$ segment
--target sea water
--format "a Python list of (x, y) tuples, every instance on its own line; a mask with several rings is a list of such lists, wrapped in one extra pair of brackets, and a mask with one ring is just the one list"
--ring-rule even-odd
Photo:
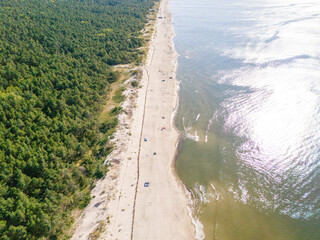
[(171, 0), (170, 9), (173, 15), (173, 24), (176, 35), (174, 41), (176, 50), (179, 54), (177, 76), (180, 86), (179, 108), (175, 123), (182, 133), (176, 164), (177, 173), (187, 188), (191, 192), (193, 215), (202, 224), (197, 227), (197, 239), (232, 240), (320, 240), (320, 234), (320, 4), (319, 0)]

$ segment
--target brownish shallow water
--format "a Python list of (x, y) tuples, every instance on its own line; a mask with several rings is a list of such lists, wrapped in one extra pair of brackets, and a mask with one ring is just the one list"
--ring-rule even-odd
[(228, 240), (247, 239), (288, 240), (320, 240), (320, 163), (319, 159), (320, 147), (320, 57), (320, 28), (320, 6), (316, 0), (303, 1), (299, 0), (268, 1), (250, 0), (246, 1), (198, 0), (171, 0), (171, 9), (174, 21), (176, 49), (179, 55), (177, 77), (181, 82), (179, 111), (177, 117), (177, 126), (183, 132), (185, 137), (180, 146), (176, 167), (178, 174), (192, 194), (195, 214), (202, 224), (198, 226), (198, 238), (204, 239)]

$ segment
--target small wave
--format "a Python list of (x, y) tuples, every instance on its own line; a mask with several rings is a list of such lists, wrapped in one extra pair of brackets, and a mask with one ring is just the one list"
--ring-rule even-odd
[(190, 127), (186, 127), (185, 122), (185, 117), (182, 117), (182, 121), (183, 129), (188, 139), (189, 137), (190, 139), (189, 133)]
[(195, 135), (193, 135), (188, 132), (186, 132), (186, 137), (191, 140), (198, 142), (199, 140), (199, 136), (197, 135), (197, 131), (195, 131)]
[(195, 197), (200, 200), (201, 203), (209, 203), (209, 198), (207, 197), (209, 197), (206, 190), (204, 186), (199, 184), (196, 184), (194, 188)]
[(197, 116), (195, 121), (199, 121), (198, 120), (200, 116), (200, 112)]
[(195, 141), (199, 141), (199, 136), (197, 134), (197, 130), (195, 130)]
[(208, 140), (208, 132), (215, 119), (217, 119), (218, 116), (217, 111), (213, 114), (213, 115), (211, 119), (209, 119), (209, 120), (205, 134), (205, 142), (209, 141)]
[(195, 236), (195, 240), (202, 240), (205, 238), (204, 227), (200, 221), (198, 217), (196, 217), (194, 213), (195, 211), (195, 207), (196, 205), (192, 197), (192, 196), (191, 192), (187, 190), (187, 188), (183, 185), (185, 192), (185, 193), (188, 197), (189, 205), (187, 206), (188, 214), (190, 218), (193, 225), (194, 225), (196, 234)]
[(206, 132), (209, 131), (209, 130), (215, 119), (217, 119), (218, 115), (218, 114), (217, 110), (213, 115), (211, 119), (210, 119), (208, 123)]
[(186, 118), (182, 117), (182, 123), (185, 134), (185, 136), (189, 139), (190, 139), (194, 141), (199, 141), (199, 136), (197, 134), (197, 130), (195, 130), (195, 134), (193, 136), (190, 132), (191, 128), (192, 130), (191, 126), (186, 126), (185, 123), (185, 119)]
[[(214, 193), (212, 194), (208, 194), (208, 196), (209, 196), (214, 200), (218, 201), (220, 198), (220, 193), (218, 192), (212, 183), (210, 185), (214, 191)], [(222, 197), (221, 197), (222, 200), (224, 198)]]
[(198, 218), (191, 218), (196, 230), (196, 234), (195, 239), (198, 240), (203, 240), (205, 238), (204, 227), (201, 222), (200, 222)]

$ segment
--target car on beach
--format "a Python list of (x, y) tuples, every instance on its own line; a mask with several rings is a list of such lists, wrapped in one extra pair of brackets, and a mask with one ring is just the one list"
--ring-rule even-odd
[(149, 187), (150, 184), (147, 180), (144, 184), (144, 187)]

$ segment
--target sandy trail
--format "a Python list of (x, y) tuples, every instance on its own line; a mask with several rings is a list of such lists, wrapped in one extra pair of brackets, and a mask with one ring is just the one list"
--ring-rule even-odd
[[(135, 101), (130, 98), (131, 88), (127, 92), (127, 99), (123, 104), (123, 109), (133, 111), (132, 115), (123, 113), (119, 118), (119, 127), (115, 135), (115, 150), (109, 155), (107, 160), (112, 164), (106, 177), (97, 183), (91, 194), (95, 196), (76, 223), (76, 231), (71, 239), (90, 239), (90, 233), (97, 232), (97, 227), (103, 225), (99, 239), (113, 239), (124, 240), (128, 239), (143, 240), (169, 239), (180, 240), (194, 239), (195, 233), (187, 208), (188, 200), (174, 172), (173, 163), (178, 138), (178, 134), (174, 126), (173, 118), (177, 105), (177, 88), (175, 74), (177, 56), (174, 47), (172, 39), (174, 34), (171, 23), (171, 15), (168, 9), (168, 0), (162, 0), (155, 26), (156, 30), (150, 46), (146, 64), (143, 68), (143, 75), (140, 83), (143, 87), (138, 90), (138, 97)], [(143, 187), (146, 181), (150, 182), (149, 187)], [(133, 110), (133, 105), (137, 106)]]
[[(145, 111), (145, 116), (142, 135), (149, 140), (141, 144), (139, 164), (140, 171), (135, 210), (133, 230), (133, 239), (145, 240), (154, 239), (194, 239), (193, 228), (187, 210), (187, 199), (174, 174), (173, 163), (178, 138), (178, 134), (174, 126), (172, 114), (174, 115), (177, 103), (177, 89), (175, 75), (176, 60), (177, 56), (174, 50), (172, 40), (173, 34), (171, 23), (171, 16), (168, 10), (168, 0), (162, 0), (156, 26), (156, 34), (153, 40), (154, 51), (149, 63), (145, 68), (146, 76), (149, 77), (149, 87), (147, 93)], [(150, 187), (143, 187), (146, 181), (150, 182)]]

